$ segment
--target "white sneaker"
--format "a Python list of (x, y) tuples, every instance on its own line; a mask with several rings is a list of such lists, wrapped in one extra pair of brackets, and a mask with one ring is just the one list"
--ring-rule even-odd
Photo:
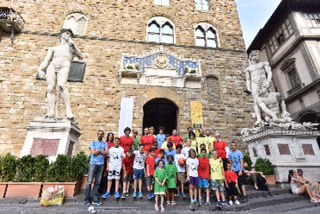
[(233, 205), (233, 201), (231, 200), (229, 200), (229, 205), (232, 206)]
[(238, 205), (240, 205), (240, 202), (237, 200), (235, 200), (235, 204)]

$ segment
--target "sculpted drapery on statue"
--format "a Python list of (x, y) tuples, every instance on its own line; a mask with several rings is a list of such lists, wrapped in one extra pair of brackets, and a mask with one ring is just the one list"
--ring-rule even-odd
[(50, 47), (45, 58), (41, 64), (38, 69), (38, 76), (42, 79), (46, 79), (48, 86), (48, 91), (47, 95), (48, 103), (49, 108), (48, 109), (47, 117), (52, 118), (58, 117), (58, 109), (59, 95), (62, 94), (62, 95), (66, 109), (66, 114), (67, 118), (72, 119), (74, 118), (71, 107), (70, 98), (67, 86), (67, 82), (70, 69), (72, 61), (75, 56), (81, 60), (83, 58), (81, 53), (74, 43), (72, 39), (73, 34), (70, 29), (62, 29), (60, 32), (60, 45), (54, 47)]

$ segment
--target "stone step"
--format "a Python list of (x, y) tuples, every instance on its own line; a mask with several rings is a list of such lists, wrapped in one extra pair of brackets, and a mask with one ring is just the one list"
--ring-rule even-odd
[[(282, 204), (295, 203), (299, 203), (302, 201), (307, 206), (312, 205), (310, 201), (303, 196), (290, 194), (288, 190), (277, 188), (271, 188), (272, 198), (266, 192), (251, 190), (248, 191), (249, 201), (238, 206), (235, 205), (231, 207), (224, 207), (223, 210), (228, 211), (245, 211), (255, 209), (259, 209), (264, 208), (268, 211), (268, 207), (272, 207), (277, 206), (281, 207)], [(103, 201), (103, 205), (104, 209), (114, 209), (114, 207), (128, 207), (128, 209), (153, 209), (154, 204), (154, 200), (148, 200), (145, 195), (143, 199), (134, 199), (131, 197), (124, 199), (116, 200), (113, 196)], [(189, 206), (190, 201), (189, 196), (187, 199), (177, 198), (176, 199), (177, 204), (175, 206), (167, 205), (168, 211), (176, 209), (182, 210)], [(202, 206), (196, 209), (199, 210), (210, 210), (214, 207), (215, 203), (211, 196), (212, 205), (210, 207)], [(78, 196), (78, 199), (76, 203), (83, 202), (84, 196)]]
[(276, 213), (283, 212), (287, 212), (299, 210), (307, 208), (315, 207), (319, 207), (320, 210), (320, 204), (310, 202), (307, 197), (303, 197), (306, 199), (304, 200), (296, 201), (292, 202), (275, 205), (263, 207), (252, 209), (249, 211), (269, 212), (272, 213), (272, 212)]
[[(247, 193), (249, 199), (252, 199), (262, 197), (268, 197), (269, 195), (268, 193), (264, 191), (248, 190)], [(271, 191), (272, 195), (276, 195), (287, 194), (289, 191), (285, 189), (277, 188), (270, 188), (270, 193)], [(66, 201), (72, 203), (76, 201), (83, 201), (85, 197), (84, 192), (83, 190), (80, 195), (77, 196), (77, 198), (66, 199)], [(186, 190), (187, 196), (186, 200), (181, 197), (176, 197), (176, 201), (188, 201), (190, 200), (189, 196), (189, 192), (187, 188)], [(211, 193), (211, 201), (214, 201), (215, 195), (213, 191)], [(147, 199), (146, 194), (146, 190), (144, 190), (144, 199), (148, 200)], [(112, 195), (110, 198), (111, 200), (115, 200), (112, 193)], [(131, 198), (132, 194), (130, 194), (130, 197), (126, 199), (129, 200), (133, 199)], [(205, 195), (202, 197), (205, 198)], [(203, 193), (204, 195), (204, 190)]]
[(250, 199), (248, 203), (245, 203), (238, 206), (234, 206), (230, 208), (225, 209), (227, 210), (240, 211), (245, 211), (258, 208), (265, 207), (273, 207), (273, 206), (282, 204), (296, 202), (304, 200), (306, 200), (304, 196), (299, 195), (295, 195), (288, 193), (284, 194), (275, 195), (272, 197), (259, 197), (251, 199)]
[[(243, 203), (238, 206), (226, 207), (223, 208), (224, 211), (242, 211), (255, 210), (260, 211), (262, 207), (264, 211), (269, 211), (270, 208), (275, 209), (274, 207), (281, 207), (286, 204), (300, 204), (294, 207), (301, 208), (310, 207), (314, 206), (311, 202), (304, 197), (298, 195), (294, 195), (287, 193), (288, 194), (274, 195), (276, 196), (266, 198), (262, 197), (250, 199), (248, 203)], [(111, 211), (113, 210), (124, 209), (124, 208), (132, 210), (136, 212), (140, 210), (153, 210), (154, 206), (154, 200), (150, 201), (146, 199), (131, 199), (121, 200), (115, 201), (117, 200), (111, 198), (103, 201), (103, 206), (96, 209), (108, 210)], [(180, 211), (189, 209), (189, 200), (177, 200), (177, 204), (173, 206), (171, 205), (165, 205), (167, 211), (171, 213), (180, 210)], [(211, 211), (214, 207), (215, 203), (212, 203), (211, 206), (204, 206), (196, 207), (197, 211)]]

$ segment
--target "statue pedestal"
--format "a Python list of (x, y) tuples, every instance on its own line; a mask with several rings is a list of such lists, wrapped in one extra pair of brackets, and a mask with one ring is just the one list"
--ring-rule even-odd
[(260, 131), (243, 138), (244, 142), (248, 144), (249, 153), (254, 164), (257, 158), (266, 158), (270, 160), (275, 167), (276, 177), (276, 181), (282, 183), (288, 181), (288, 172), (291, 168), (295, 170), (300, 168), (304, 171), (304, 175), (312, 180), (319, 180), (320, 174), (320, 150), (318, 145), (316, 139), (320, 135), (320, 131), (300, 130), (267, 129), (263, 129)]
[(65, 118), (60, 119), (46, 118), (40, 117), (30, 122), (30, 124), (27, 128), (28, 131), (21, 154), (21, 156), (28, 155), (30, 154), (34, 156), (42, 154), (48, 156), (51, 161), (55, 160), (58, 154), (62, 154), (73, 155), (76, 150), (76, 146), (78, 145), (78, 139), (81, 134), (78, 126), (74, 122), (69, 120)]

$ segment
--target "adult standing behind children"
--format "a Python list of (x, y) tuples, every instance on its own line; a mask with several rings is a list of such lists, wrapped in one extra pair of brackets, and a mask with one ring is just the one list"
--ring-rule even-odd
[(236, 144), (235, 142), (231, 142), (231, 149), (229, 153), (229, 160), (232, 161), (232, 167), (233, 171), (237, 174), (238, 178), (238, 182), (239, 186), (241, 189), (243, 197), (243, 202), (247, 202), (248, 200), (246, 192), (246, 188), (244, 184), (245, 175), (243, 171), (244, 169), (243, 160), (244, 156), (242, 152), (241, 151), (237, 149)]
[(199, 131), (199, 136), (197, 138), (197, 144), (198, 142), (197, 146), (197, 150), (198, 154), (201, 153), (200, 145), (203, 144), (205, 144), (207, 148), (207, 139), (205, 135), (204, 130), (201, 128)]
[(144, 131), (144, 136), (141, 137), (140, 143), (144, 145), (144, 149), (148, 154), (151, 148), (152, 148), (153, 144), (155, 141), (155, 137), (152, 135), (150, 133), (148, 128), (145, 128)]
[(166, 137), (164, 133), (162, 132), (164, 132), (164, 128), (162, 127), (160, 127), (159, 130), (159, 132), (156, 136), (156, 140), (158, 143), (158, 148), (161, 149), (162, 147), (162, 145), (166, 139)]
[(229, 151), (228, 144), (227, 142), (222, 140), (220, 133), (216, 132), (215, 135), (216, 140), (214, 144), (214, 148), (217, 152), (219, 157), (222, 159), (223, 163), (224, 170), (227, 170), (228, 155)]
[(134, 144), (134, 149), (136, 152), (139, 148), (140, 140), (137, 136), (138, 134), (138, 130), (137, 129), (133, 129), (132, 134), (133, 132)]
[(175, 128), (172, 132), (172, 134), (171, 139), (174, 144), (175, 144), (175, 148), (176, 147), (184, 142), (183, 141), (183, 140), (181, 136), (179, 136), (176, 129)]
[(124, 150), (125, 153), (127, 153), (130, 148), (133, 149), (134, 149), (134, 138), (132, 137), (130, 137), (131, 129), (128, 127), (127, 126), (124, 130), (124, 134), (126, 134), (120, 138), (120, 145)]
[(173, 148), (175, 151), (176, 148), (174, 143), (172, 142), (171, 137), (167, 137), (166, 140), (162, 145), (161, 149), (165, 150), (166, 152), (168, 149), (168, 143), (172, 143), (173, 144)]
[(206, 148), (207, 152), (211, 154), (211, 150), (212, 151), (214, 147), (214, 143), (216, 140), (214, 136), (211, 136), (212, 133), (211, 130), (207, 129), (205, 133), (205, 134), (207, 141)]
[(91, 156), (88, 175), (88, 180), (86, 188), (85, 199), (85, 206), (88, 207), (90, 206), (91, 198), (91, 186), (93, 182), (94, 179), (96, 181), (95, 182), (93, 190), (93, 199), (92, 204), (96, 205), (100, 205), (102, 204), (99, 200), (99, 192), (98, 192), (101, 179), (104, 170), (105, 158), (105, 157), (108, 153), (108, 148), (107, 144), (103, 141), (104, 133), (104, 131), (100, 130), (97, 132), (97, 136), (98, 140), (97, 141), (93, 141), (90, 146), (91, 152)]

